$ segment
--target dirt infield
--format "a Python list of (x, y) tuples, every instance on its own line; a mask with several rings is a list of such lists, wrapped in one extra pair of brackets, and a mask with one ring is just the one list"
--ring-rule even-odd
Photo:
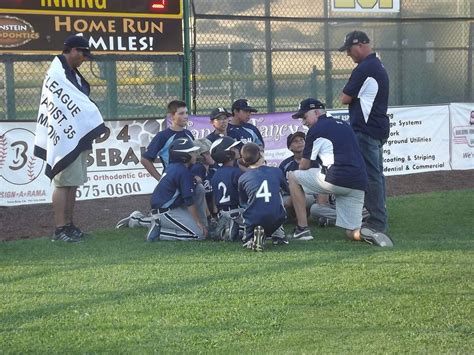
[[(149, 195), (141, 195), (111, 199), (102, 199), (77, 202), (75, 210), (75, 223), (86, 231), (93, 231), (98, 229), (113, 228), (118, 220), (128, 215), (134, 210), (149, 211)], [(31, 238), (49, 235), (53, 232), (53, 212), (51, 204), (43, 204), (12, 207), (0, 207), (0, 241), (6, 241)], [(387, 178), (387, 196), (392, 196), (437, 191), (474, 188), (474, 170), (467, 170), (463, 171), (448, 171), (397, 176)]]

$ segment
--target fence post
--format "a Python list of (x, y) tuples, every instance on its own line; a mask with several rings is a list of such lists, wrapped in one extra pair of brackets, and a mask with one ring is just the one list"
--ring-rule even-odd
[(190, 80), (190, 63), (191, 59), (190, 38), (190, 32), (189, 19), (190, 15), (189, 6), (189, 0), (183, 0), (183, 42), (184, 46), (183, 69), (183, 98), (189, 110), (191, 109)]
[(270, 0), (265, 0), (265, 42), (266, 64), (266, 70), (267, 92), (267, 112), (275, 112), (275, 95), (274, 82), (272, 72), (272, 40), (270, 14)]
[(6, 112), (6, 120), (16, 120), (16, 113), (15, 92), (14, 67), (13, 60), (8, 57), (5, 61), (5, 83), (6, 96), (5, 100)]
[(333, 89), (332, 70), (332, 66), (330, 50), (329, 25), (328, 21), (329, 17), (328, 1), (324, 1), (324, 16), (326, 21), (324, 23), (324, 51), (325, 73), (325, 81), (326, 107), (331, 108), (333, 107)]
[(474, 23), (470, 23), (469, 33), (468, 40), (468, 54), (467, 77), (466, 86), (465, 101), (467, 102), (471, 102), (474, 100), (473, 83), (473, 72), (472, 68), (473, 64), (473, 54), (474, 32)]
[(107, 92), (107, 106), (106, 104), (107, 109), (108, 119), (118, 119), (117, 108), (118, 103), (117, 98), (117, 83), (116, 60), (110, 60), (105, 63), (106, 72)]
[(310, 78), (310, 97), (318, 98), (318, 85), (317, 80), (319, 73), (319, 72), (316, 65), (313, 65), (313, 66)]

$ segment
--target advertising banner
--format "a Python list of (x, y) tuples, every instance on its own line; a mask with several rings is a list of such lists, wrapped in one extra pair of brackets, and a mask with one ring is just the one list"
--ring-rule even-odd
[(450, 170), (449, 137), (450, 122), (449, 117), (449, 105), (441, 105), (439, 106), (407, 107), (392, 107), (387, 110), (390, 118), (390, 136), (383, 149), (384, 157), (384, 174), (387, 176), (427, 172), (431, 171)]
[(454, 170), (474, 169), (474, 103), (454, 103), (450, 105), (452, 126), (451, 135), (451, 148), (452, 156), (451, 163)]
[[(389, 107), (391, 134), (383, 149), (384, 157), (384, 172), (386, 176), (399, 175), (451, 169), (450, 160), (454, 169), (474, 169), (473, 146), (473, 104), (451, 104), (453, 127), (450, 129), (450, 105), (414, 107)], [(78, 200), (145, 194), (150, 194), (156, 186), (156, 180), (148, 174), (140, 162), (141, 154), (158, 131), (165, 129), (166, 120), (131, 120), (129, 121), (106, 121), (106, 134), (98, 138), (88, 159), (88, 182), (79, 188), (77, 194)], [(0, 122), (0, 206), (8, 206), (51, 202), (53, 187), (44, 173), (45, 162), (33, 156), (36, 122)], [(265, 141), (265, 157), (269, 165), (276, 166), (292, 153), (286, 148), (286, 137), (297, 130), (306, 131), (299, 120), (291, 119), (291, 113), (253, 114), (250, 122), (258, 127)], [(203, 138), (211, 132), (212, 127), (208, 116), (189, 116), (189, 129), (196, 138)], [(332, 116), (347, 120), (349, 115), (346, 110), (330, 110)], [(161, 164), (155, 164), (158, 170), (162, 169)]]
[[(77, 190), (77, 200), (83, 200), (110, 197), (117, 197), (151, 193), (156, 186), (157, 181), (146, 171), (140, 162), (141, 154), (146, 148), (154, 135), (164, 127), (164, 120), (143, 120), (139, 121), (106, 121), (107, 132), (98, 138), (88, 159), (88, 181)], [(1, 122), (0, 130), (0, 206), (8, 206), (51, 202), (53, 185), (43, 172), (46, 165), (44, 161), (34, 156), (33, 152), (36, 122)], [(162, 169), (161, 164), (156, 164), (158, 171)]]
[[(291, 153), (286, 146), (286, 136), (299, 130), (306, 132), (307, 128), (302, 126), (300, 121), (292, 119), (292, 113), (278, 113), (262, 114), (256, 113), (251, 116), (249, 123), (253, 124), (258, 128), (261, 133), (265, 143), (265, 157), (269, 166), (278, 166), (282, 160), (291, 155)], [(190, 116), (188, 129), (193, 133), (196, 138), (201, 138), (207, 136), (213, 129), (208, 116)]]
[(180, 0), (160, 1), (138, 0), (131, 1), (91, 0), (86, 1), (68, 0), (30, 0), (26, 1), (2, 0), (0, 4), (0, 53), (31, 54), (56, 54), (63, 48), (65, 39), (69, 34), (83, 33), (90, 38), (90, 47), (94, 54), (179, 54), (183, 53), (182, 40), (182, 4)]

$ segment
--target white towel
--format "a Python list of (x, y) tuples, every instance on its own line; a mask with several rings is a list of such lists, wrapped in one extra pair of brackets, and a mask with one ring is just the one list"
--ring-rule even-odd
[(96, 105), (67, 78), (65, 71), (60, 60), (57, 56), (52, 62), (43, 83), (36, 128), (34, 155), (46, 161), (47, 165), (45, 174), (51, 179), (75, 160), (81, 152), (90, 148), (93, 140), (105, 131), (104, 121)]

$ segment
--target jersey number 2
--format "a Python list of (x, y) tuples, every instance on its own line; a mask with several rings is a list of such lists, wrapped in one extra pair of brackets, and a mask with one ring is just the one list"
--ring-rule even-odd
[(258, 198), (264, 198), (264, 200), (266, 203), (270, 202), (270, 199), (272, 195), (269, 191), (268, 186), (268, 181), (266, 180), (264, 180), (261, 184), (255, 196)]
[(219, 182), (218, 187), (218, 189), (222, 189), (222, 197), (219, 201), (220, 204), (222, 204), (230, 201), (230, 195), (228, 195), (226, 196), (227, 191), (227, 187), (226, 186), (223, 182)]

